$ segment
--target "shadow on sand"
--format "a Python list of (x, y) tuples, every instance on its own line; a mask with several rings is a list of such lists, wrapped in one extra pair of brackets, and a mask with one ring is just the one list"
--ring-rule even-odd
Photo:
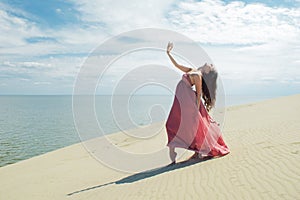
[(83, 192), (95, 189), (109, 185), (116, 184), (122, 184), (135, 182), (140, 180), (155, 176), (163, 173), (182, 168), (196, 164), (209, 160), (211, 159), (209, 158), (205, 158), (207, 159), (201, 159), (193, 160), (193, 159), (176, 163), (177, 164), (172, 164), (162, 167), (149, 170), (135, 174), (129, 176), (121, 179), (117, 181), (107, 183), (94, 186), (77, 191), (67, 194), (69, 196)]

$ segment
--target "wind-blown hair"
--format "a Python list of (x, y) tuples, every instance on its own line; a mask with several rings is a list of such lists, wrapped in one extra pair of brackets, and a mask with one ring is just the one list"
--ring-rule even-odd
[(203, 73), (202, 76), (202, 97), (204, 100), (204, 104), (208, 112), (215, 106), (216, 98), (217, 80), (218, 74), (216, 70), (214, 69), (207, 73)]

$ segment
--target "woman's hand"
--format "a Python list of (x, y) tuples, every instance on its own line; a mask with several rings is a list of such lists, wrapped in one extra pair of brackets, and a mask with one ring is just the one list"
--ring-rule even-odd
[(168, 43), (167, 50), (167, 54), (171, 61), (174, 65), (175, 66), (182, 71), (186, 73), (192, 70), (192, 68), (186, 67), (177, 63), (170, 53), (170, 52), (173, 48), (173, 43), (169, 42)]
[(173, 43), (169, 42), (168, 41), (167, 50), (168, 55), (173, 48)]

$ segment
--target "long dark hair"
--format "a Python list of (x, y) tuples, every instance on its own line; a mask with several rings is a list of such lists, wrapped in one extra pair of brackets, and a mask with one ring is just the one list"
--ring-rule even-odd
[(216, 98), (217, 80), (218, 75), (217, 71), (213, 69), (208, 73), (203, 73), (202, 76), (202, 98), (203, 96), (205, 106), (208, 112), (215, 106)]

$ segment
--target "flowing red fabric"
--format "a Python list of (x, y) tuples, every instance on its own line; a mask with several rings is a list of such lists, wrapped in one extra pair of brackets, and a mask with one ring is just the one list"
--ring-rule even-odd
[(167, 146), (172, 147), (176, 147), (183, 148), (197, 152), (203, 156), (222, 156), (227, 154), (230, 152), (222, 137), (220, 129), (218, 125), (211, 117), (207, 111), (202, 101), (201, 101), (199, 111), (196, 104), (196, 92), (192, 88), (192, 84), (188, 74), (183, 74), (182, 78), (177, 85), (176, 88), (174, 100), (165, 126), (167, 130), (168, 140)]

